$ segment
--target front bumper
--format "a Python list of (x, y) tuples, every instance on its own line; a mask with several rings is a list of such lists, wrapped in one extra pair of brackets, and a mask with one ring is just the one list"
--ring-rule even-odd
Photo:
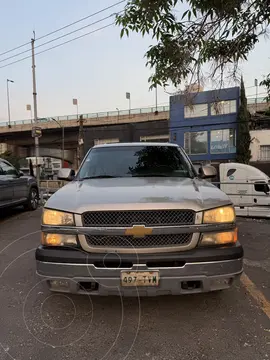
[[(197, 293), (226, 289), (230, 287), (235, 279), (239, 277), (243, 270), (243, 249), (239, 243), (234, 246), (223, 248), (198, 248), (185, 252), (152, 255), (110, 254), (90, 254), (78, 250), (50, 249), (40, 246), (36, 252), (37, 273), (41, 280), (46, 281), (52, 291), (106, 296), (110, 295), (125, 296), (144, 296), (175, 295)], [(120, 280), (120, 274), (122, 270), (129, 271), (151, 271), (158, 270), (160, 277), (159, 287), (121, 287)]]

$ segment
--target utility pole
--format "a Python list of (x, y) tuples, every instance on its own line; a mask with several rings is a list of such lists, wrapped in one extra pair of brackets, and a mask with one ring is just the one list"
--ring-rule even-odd
[(65, 129), (63, 125), (62, 128), (62, 167), (64, 167), (65, 163), (65, 155), (64, 157), (65, 149)]
[(78, 167), (80, 166), (84, 156), (84, 147), (83, 124), (84, 122), (83, 115), (80, 115), (80, 117), (78, 121), (79, 125), (79, 129), (78, 144)]
[[(34, 116), (34, 123), (36, 127), (38, 122), (37, 111), (37, 97), (36, 82), (36, 78), (35, 67), (36, 69), (35, 62), (35, 47), (34, 49), (35, 43), (35, 32), (33, 32), (34, 36), (31, 40), (32, 54), (32, 69), (33, 89), (33, 96)], [(39, 156), (39, 138), (35, 136), (35, 147), (36, 167), (36, 176), (38, 187), (40, 183), (40, 171), (39, 167), (37, 163)]]
[(61, 157), (62, 159), (62, 167), (64, 167), (65, 161), (64, 157), (65, 147), (65, 130), (64, 125), (60, 125), (62, 124), (54, 118), (51, 118), (54, 122), (58, 124), (58, 125), (61, 129), (62, 133), (62, 149), (61, 153), (62, 153)]
[(257, 114), (257, 109), (258, 95), (258, 79), (255, 79), (254, 84), (256, 88), (256, 92), (255, 105), (255, 110)]

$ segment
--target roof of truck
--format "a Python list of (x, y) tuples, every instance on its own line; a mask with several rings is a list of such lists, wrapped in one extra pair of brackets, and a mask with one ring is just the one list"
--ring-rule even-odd
[(129, 142), (127, 143), (111, 143), (96, 145), (92, 148), (109, 147), (114, 147), (139, 146), (166, 146), (179, 147), (177, 144), (160, 142)]

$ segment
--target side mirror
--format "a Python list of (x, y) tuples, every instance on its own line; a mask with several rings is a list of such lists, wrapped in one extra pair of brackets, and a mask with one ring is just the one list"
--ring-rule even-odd
[(217, 171), (215, 167), (210, 165), (205, 165), (207, 166), (202, 166), (200, 167), (198, 172), (200, 177), (203, 179), (214, 178), (217, 176)]
[(25, 174), (21, 171), (19, 171), (19, 177), (25, 176), (23, 175)]
[(74, 179), (75, 175), (75, 171), (72, 169), (67, 168), (63, 168), (58, 171), (58, 177), (57, 175), (58, 180), (72, 181)]
[(255, 183), (254, 186), (255, 187), (255, 191), (260, 192), (264, 192), (262, 193), (268, 194), (270, 190), (269, 187), (270, 186), (266, 183)]

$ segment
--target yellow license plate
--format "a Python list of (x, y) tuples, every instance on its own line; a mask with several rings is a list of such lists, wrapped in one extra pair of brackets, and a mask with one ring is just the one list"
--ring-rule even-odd
[(122, 271), (121, 274), (121, 285), (125, 287), (130, 287), (143, 286), (147, 287), (148, 286), (158, 286), (159, 284), (159, 272), (157, 271), (150, 271), (152, 272), (146, 271), (148, 272), (142, 271), (134, 271), (130, 272)]

